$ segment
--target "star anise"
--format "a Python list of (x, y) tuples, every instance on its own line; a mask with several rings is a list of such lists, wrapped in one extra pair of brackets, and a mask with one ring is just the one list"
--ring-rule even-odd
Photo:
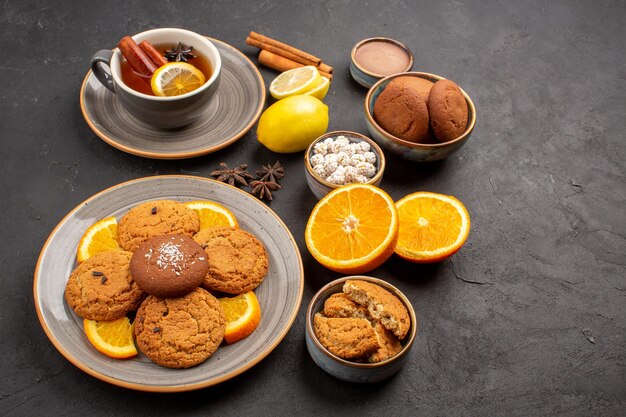
[(270, 164), (262, 166), (261, 170), (256, 171), (257, 176), (258, 176), (260, 181), (268, 181), (277, 182), (285, 176), (284, 169), (278, 160), (273, 166)]
[(250, 182), (250, 186), (252, 187), (252, 194), (256, 196), (261, 200), (266, 199), (270, 201), (274, 198), (272, 196), (272, 191), (276, 191), (282, 188), (279, 184), (273, 181), (255, 180)]
[(190, 59), (196, 58), (196, 55), (192, 54), (193, 49), (193, 45), (188, 47), (183, 44), (180, 41), (177, 46), (171, 49), (165, 51), (164, 55), (166, 59), (170, 62), (186, 62)]
[(227, 163), (222, 162), (220, 165), (222, 169), (215, 170), (209, 174), (219, 181), (234, 185), (238, 184), (244, 186), (248, 186), (247, 180), (253, 179), (252, 175), (246, 171), (247, 167), (247, 164), (241, 164), (237, 167), (232, 169), (228, 167)]

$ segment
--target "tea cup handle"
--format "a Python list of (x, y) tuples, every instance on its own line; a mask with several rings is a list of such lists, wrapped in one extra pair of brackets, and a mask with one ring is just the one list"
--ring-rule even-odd
[[(102, 49), (104, 50), (97, 51), (93, 56), (91, 60), (91, 69), (93, 73), (101, 84), (115, 94), (114, 84), (110, 70), (110, 63), (113, 52), (112, 50)], [(98, 65), (101, 63), (103, 65)]]

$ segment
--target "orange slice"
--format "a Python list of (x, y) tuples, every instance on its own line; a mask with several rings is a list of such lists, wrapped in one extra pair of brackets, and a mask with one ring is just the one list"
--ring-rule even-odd
[(398, 215), (394, 202), (388, 194), (375, 186), (363, 184), (351, 184), (334, 190), (320, 200), (311, 213), (305, 231), (305, 242), (312, 256), (323, 265), (332, 270), (343, 273), (362, 273), (370, 271), (379, 266), (393, 254), (398, 235)]
[(117, 219), (114, 217), (108, 217), (97, 222), (88, 228), (80, 240), (77, 251), (77, 260), (80, 264), (90, 257), (101, 252), (115, 250), (121, 250), (117, 240)]
[(399, 238), (395, 250), (398, 255), (410, 261), (420, 263), (436, 262), (447, 258), (459, 250), (466, 240), (470, 229), (470, 217), (464, 205), (455, 197), (428, 192), (416, 192), (403, 198), (396, 203), (400, 219)]
[(192, 201), (184, 204), (189, 208), (193, 210), (198, 214), (201, 223), (200, 230), (215, 226), (223, 226), (238, 227), (238, 223), (233, 213), (227, 208), (217, 203), (210, 201)]
[(250, 335), (259, 325), (261, 318), (261, 312), (259, 303), (254, 292), (251, 291), (234, 297), (226, 297), (218, 299), (225, 313), (226, 319), (226, 325), (224, 338), (227, 343), (231, 344), (241, 340)]
[(83, 323), (85, 332), (88, 339), (97, 350), (106, 355), (113, 358), (120, 358), (120, 359), (133, 357), (137, 355), (137, 350), (133, 340), (134, 324), (131, 324), (127, 317), (123, 317), (113, 321), (97, 321), (85, 319)]
[(151, 88), (155, 95), (160, 96), (175, 96), (184, 94), (192, 91), (202, 86), (205, 82), (206, 78), (203, 72), (191, 64), (183, 62), (170, 62), (158, 68), (151, 77)]

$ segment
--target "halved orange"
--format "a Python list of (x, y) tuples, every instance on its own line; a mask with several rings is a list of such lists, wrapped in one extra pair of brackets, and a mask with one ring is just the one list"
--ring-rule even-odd
[(184, 204), (189, 208), (193, 210), (198, 214), (201, 223), (200, 230), (215, 226), (223, 226), (238, 227), (238, 223), (233, 213), (227, 208), (220, 204), (210, 201), (192, 201)]
[(400, 256), (412, 262), (421, 263), (437, 262), (447, 258), (459, 250), (466, 240), (470, 229), (470, 217), (464, 205), (455, 197), (429, 192), (417, 192), (406, 196), (396, 203), (400, 220), (399, 236), (395, 251)]
[(133, 340), (134, 326), (126, 316), (113, 321), (97, 321), (85, 319), (83, 323), (85, 332), (88, 339), (97, 350), (106, 355), (113, 358), (121, 358), (119, 359), (134, 357), (138, 353)]
[(115, 250), (121, 250), (117, 240), (117, 219), (114, 217), (108, 217), (97, 222), (88, 228), (80, 240), (77, 251), (77, 261), (80, 263), (92, 256), (101, 252)]
[(390, 196), (378, 187), (365, 184), (351, 184), (332, 191), (319, 201), (310, 215), (305, 231), (305, 242), (312, 256), (325, 267), (341, 273), (362, 273), (370, 271), (379, 266), (393, 254), (398, 235), (399, 222), (396, 207)]
[(255, 294), (252, 290), (248, 292), (234, 297), (226, 297), (218, 299), (225, 313), (226, 319), (226, 326), (224, 339), (227, 343), (231, 344), (241, 340), (250, 335), (259, 325), (261, 318), (261, 309)]

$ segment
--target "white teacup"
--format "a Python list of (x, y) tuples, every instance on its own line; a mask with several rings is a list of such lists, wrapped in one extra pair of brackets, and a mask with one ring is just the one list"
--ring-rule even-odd
[(167, 43), (174, 44), (181, 43), (193, 46), (194, 52), (205, 56), (209, 62), (212, 69), (212, 73), (205, 83), (197, 89), (182, 95), (169, 97), (151, 96), (132, 89), (123, 82), (121, 72), (121, 64), (124, 58), (119, 49), (109, 50), (101, 50), (95, 53), (91, 61), (92, 72), (103, 85), (115, 94), (122, 105), (130, 114), (139, 120), (151, 126), (159, 128), (175, 128), (185, 126), (199, 119), (208, 107), (218, 87), (221, 70), (221, 58), (217, 49), (206, 37), (187, 30), (175, 28), (160, 28), (146, 31), (132, 36), (136, 43), (147, 40), (154, 45)]

